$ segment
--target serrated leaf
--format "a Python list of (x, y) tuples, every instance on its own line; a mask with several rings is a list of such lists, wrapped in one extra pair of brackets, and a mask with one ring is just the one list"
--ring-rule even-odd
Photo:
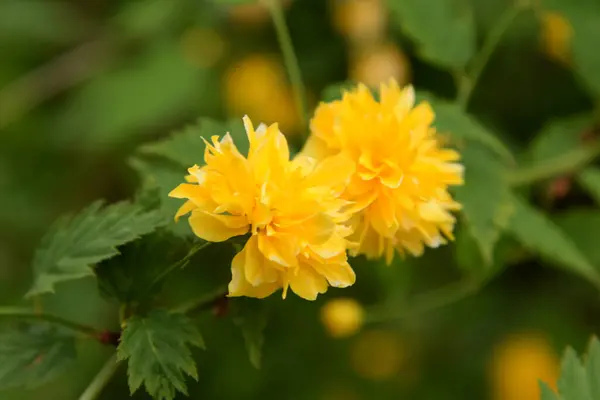
[(600, 266), (600, 246), (598, 246), (598, 237), (600, 237), (600, 211), (596, 209), (571, 209), (554, 217), (553, 220), (562, 230), (593, 265)]
[(546, 383), (542, 382), (540, 382), (541, 398), (541, 400), (561, 400), (558, 396)]
[(186, 375), (198, 380), (196, 365), (192, 357), (190, 346), (204, 348), (203, 339), (191, 321), (185, 315), (177, 313), (171, 313), (165, 310), (154, 310), (146, 316), (135, 316), (127, 320), (117, 352), (119, 361), (128, 360), (128, 382), (132, 394), (136, 392), (143, 384), (150, 395), (156, 400), (174, 400), (177, 391), (187, 394)]
[(589, 389), (586, 371), (574, 350), (569, 347), (566, 351), (561, 364), (561, 375), (558, 381), (558, 386), (559, 392), (564, 400), (592, 400)]
[(126, 202), (118, 203), (102, 207), (102, 201), (97, 201), (75, 216), (62, 218), (53, 226), (43, 239), (41, 244), (35, 254), (33, 262), (34, 284), (26, 296), (31, 296), (54, 291), (54, 287), (57, 283), (93, 275), (92, 265), (119, 254), (117, 247), (132, 241), (143, 235), (151, 232), (164, 223), (164, 219), (158, 212), (144, 212), (139, 206)]
[(586, 361), (586, 369), (587, 377), (589, 385), (590, 393), (592, 399), (600, 399), (600, 343), (596, 337), (593, 337), (590, 343), (587, 354)]
[(463, 0), (438, 0), (434, 2), (422, 0), (388, 0), (389, 7), (396, 25), (413, 38), (419, 46), (422, 57), (430, 61), (449, 68), (458, 69), (464, 68), (475, 52), (476, 34), (472, 8), (469, 3)]
[(264, 342), (264, 335), (263, 333), (267, 323), (267, 313), (263, 302), (247, 298), (237, 298), (232, 301), (231, 308), (233, 316), (233, 322), (241, 329), (250, 362), (255, 368), (259, 369), (261, 365), (262, 355), (262, 349)]
[(75, 338), (71, 332), (66, 332), (45, 323), (33, 323), (21, 325), (1, 334), (0, 335), (0, 389), (20, 386), (33, 387), (43, 384), (53, 379), (65, 370), (76, 358)]
[(440, 134), (448, 134), (457, 141), (464, 140), (480, 143), (491, 150), (505, 162), (510, 164), (514, 164), (514, 158), (511, 152), (493, 133), (488, 130), (473, 118), (462, 110), (458, 105), (438, 99), (427, 93), (421, 92), (417, 94), (417, 101), (424, 100), (430, 102), (435, 113), (435, 118), (434, 125)]
[(167, 232), (160, 231), (128, 244), (120, 248), (121, 256), (107, 260), (96, 267), (96, 274), (100, 291), (105, 297), (118, 299), (120, 303), (133, 304), (141, 304), (146, 303), (157, 295), (161, 288), (162, 280), (157, 280), (161, 273), (174, 263), (182, 259), (185, 255), (189, 246), (186, 241), (180, 239)]
[[(192, 231), (188, 224), (184, 221), (175, 222), (174, 217), (176, 212), (181, 205), (181, 201), (177, 199), (171, 198), (168, 195), (175, 187), (184, 182), (184, 178), (187, 174), (186, 168), (176, 166), (173, 162), (154, 158), (152, 159), (139, 157), (130, 158), (130, 165), (140, 174), (145, 191), (147, 196), (156, 195), (155, 203), (158, 205), (157, 211), (165, 222), (165, 229), (174, 234), (181, 237), (192, 236)], [(148, 197), (146, 200), (151, 201)]]
[(577, 179), (581, 186), (588, 192), (598, 205), (600, 205), (600, 168), (594, 167), (588, 167), (579, 173)]
[(493, 257), (493, 249), (502, 232), (506, 227), (512, 212), (511, 195), (510, 189), (506, 181), (503, 167), (490, 153), (487, 149), (474, 145), (466, 147), (462, 153), (462, 162), (465, 167), (465, 185), (455, 188), (456, 200), (463, 205), (462, 211), (466, 218), (468, 230), (476, 242), (486, 264), (491, 265)]
[(536, 252), (549, 261), (554, 262), (570, 271), (578, 274), (596, 284), (600, 284), (600, 275), (569, 237), (555, 224), (542, 213), (517, 196), (514, 196), (512, 201), (515, 206), (515, 210), (507, 229), (512, 235), (528, 249)]
[(174, 133), (162, 140), (141, 146), (138, 151), (142, 154), (148, 154), (160, 156), (186, 168), (196, 165), (200, 165), (204, 164), (204, 153), (205, 145), (202, 138), (209, 140), (214, 135), (222, 136), (229, 131), (239, 151), (243, 154), (247, 153), (249, 145), (241, 121), (231, 121), (228, 123), (223, 123), (207, 118), (201, 118), (194, 124), (187, 127), (180, 131)]

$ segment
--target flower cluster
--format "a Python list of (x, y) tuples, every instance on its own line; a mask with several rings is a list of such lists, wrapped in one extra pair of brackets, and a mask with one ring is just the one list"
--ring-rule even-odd
[(247, 158), (239, 152), (230, 135), (211, 137), (211, 143), (206, 142), (205, 165), (191, 167), (185, 182), (169, 193), (171, 197), (187, 199), (177, 213), (176, 219), (190, 213), (189, 222), (194, 234), (208, 241), (221, 242), (236, 236), (249, 235), (244, 247), (233, 259), (229, 295), (263, 298), (282, 288), (285, 297), (289, 288), (302, 298), (313, 300), (330, 286), (347, 287), (354, 283), (355, 275), (347, 260), (347, 250), (353, 255), (364, 254), (369, 257), (385, 256), (390, 262), (395, 249), (421, 255), (424, 245), (435, 247), (451, 239), (455, 219), (451, 212), (461, 207), (448, 194), (448, 186), (462, 184), (462, 166), (456, 163), (460, 155), (441, 146), (432, 127), (433, 113), (429, 105), (423, 102), (414, 108), (414, 91), (409, 87), (401, 90), (394, 81), (381, 87), (381, 98), (378, 102), (364, 86), (345, 94), (342, 100), (320, 105), (311, 123), (311, 136), (302, 152), (291, 159), (286, 139), (276, 124), (254, 128), (248, 117), (243, 118), (250, 146)]

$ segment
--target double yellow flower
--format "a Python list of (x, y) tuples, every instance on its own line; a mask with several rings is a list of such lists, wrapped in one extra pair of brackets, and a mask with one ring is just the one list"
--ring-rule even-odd
[(347, 258), (347, 249), (352, 256), (363, 254), (370, 258), (384, 256), (390, 263), (395, 249), (401, 253), (422, 254), (424, 246), (436, 247), (451, 240), (455, 219), (451, 212), (460, 208), (447, 191), (449, 186), (462, 184), (462, 166), (456, 162), (460, 157), (455, 151), (441, 147), (432, 124), (434, 115), (427, 102), (414, 106), (414, 92), (411, 86), (401, 90), (394, 81), (382, 86), (379, 102), (364, 85), (345, 94), (342, 100), (320, 104), (311, 123), (311, 136), (302, 152), (291, 160), (286, 139), (276, 124), (254, 128), (247, 116), (244, 121), (250, 147), (247, 158), (239, 152), (230, 135), (212, 137), (212, 143), (206, 143), (204, 167), (190, 167), (186, 182), (169, 193), (171, 197), (187, 199), (175, 217), (190, 214), (189, 222), (195, 234), (208, 241), (219, 242), (239, 235), (249, 235), (244, 247), (232, 260), (232, 279), (229, 285), (229, 295), (263, 298), (282, 288), (284, 299), (289, 288), (302, 298), (313, 300), (330, 286), (345, 287), (352, 285), (356, 278)]

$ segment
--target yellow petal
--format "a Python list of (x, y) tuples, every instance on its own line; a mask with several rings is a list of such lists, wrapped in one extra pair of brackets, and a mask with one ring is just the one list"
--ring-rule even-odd
[(232, 264), (232, 279), (229, 284), (228, 288), (230, 297), (246, 296), (248, 297), (263, 298), (268, 296), (281, 287), (279, 283), (275, 282), (262, 284), (255, 287), (249, 284), (246, 280), (245, 276), (246, 252), (242, 251), (234, 257)]
[(175, 216), (175, 221), (176, 221), (182, 216), (187, 214), (198, 207), (192, 201), (188, 200), (179, 208)]
[(353, 285), (356, 280), (356, 276), (348, 261), (340, 264), (311, 264), (316, 271), (318, 273), (325, 277), (330, 285), (334, 287), (343, 288)]
[(308, 265), (302, 265), (295, 271), (289, 270), (288, 274), (289, 284), (292, 290), (299, 296), (307, 300), (315, 300), (319, 294), (324, 293), (327, 291), (328, 284), (325, 278), (317, 273)]
[(350, 179), (355, 170), (355, 164), (350, 157), (343, 153), (326, 158), (318, 164), (312, 173), (307, 178), (305, 183), (309, 187), (319, 187), (324, 186), (335, 190), (336, 192), (341, 193)]
[(258, 247), (265, 258), (282, 266), (287, 267), (293, 267), (298, 265), (297, 257), (298, 251), (296, 244), (293, 240), (293, 238), (289, 238), (274, 236), (269, 236), (265, 234), (258, 234)]
[(242, 252), (245, 252), (245, 278), (251, 285), (257, 287), (265, 283), (273, 283), (277, 281), (278, 277), (277, 265), (269, 260), (265, 259), (264, 255), (258, 250), (258, 240), (255, 234), (253, 235), (246, 244)]
[(246, 217), (242, 216), (226, 216), (213, 214), (200, 210), (193, 210), (189, 220), (190, 226), (195, 234), (202, 239), (212, 242), (221, 242), (229, 239), (229, 238), (247, 233), (249, 228)]
[(202, 186), (195, 184), (185, 183), (179, 185), (169, 193), (169, 197), (176, 198), (182, 198), (189, 199), (198, 198), (202, 198), (206, 197), (206, 190)]

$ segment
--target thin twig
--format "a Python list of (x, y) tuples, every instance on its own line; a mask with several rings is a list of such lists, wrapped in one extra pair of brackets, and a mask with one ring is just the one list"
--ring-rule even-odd
[(84, 334), (86, 336), (100, 341), (103, 335), (103, 332), (99, 331), (93, 327), (81, 324), (50, 314), (39, 313), (28, 309), (13, 307), (0, 307), (0, 317), (27, 320), (35, 320), (47, 322), (59, 326)]
[(188, 314), (192, 314), (196, 312), (205, 310), (210, 307), (212, 307), (215, 303), (220, 301), (226, 298), (228, 291), (228, 287), (225, 285), (219, 287), (216, 289), (195, 299), (193, 299), (174, 308), (173, 311)]
[(279, 0), (263, 0), (270, 12), (276, 32), (279, 43), (283, 56), (285, 65), (287, 69), (300, 119), (302, 123), (303, 128), (306, 128), (307, 114), (306, 91), (303, 83), (300, 69), (298, 59), (296, 55), (288, 28), (285, 20), (285, 16)]
[(491, 57), (499, 43), (503, 35), (512, 24), (514, 20), (521, 10), (523, 6), (517, 4), (513, 4), (502, 14), (489, 33), (481, 49), (473, 60), (471, 71), (469, 77), (463, 77), (459, 82), (459, 90), (457, 102), (462, 108), (466, 109), (476, 86)]
[(200, 251), (209, 246), (213, 242), (205, 242), (198, 244), (191, 248), (186, 256), (182, 259), (172, 264), (160, 272), (149, 286), (151, 288), (153, 287), (166, 278), (171, 273), (184, 267), (196, 253)]
[(116, 352), (108, 359), (102, 368), (79, 398), (79, 400), (94, 400), (98, 398), (107, 384), (108, 384), (119, 366), (117, 359)]

